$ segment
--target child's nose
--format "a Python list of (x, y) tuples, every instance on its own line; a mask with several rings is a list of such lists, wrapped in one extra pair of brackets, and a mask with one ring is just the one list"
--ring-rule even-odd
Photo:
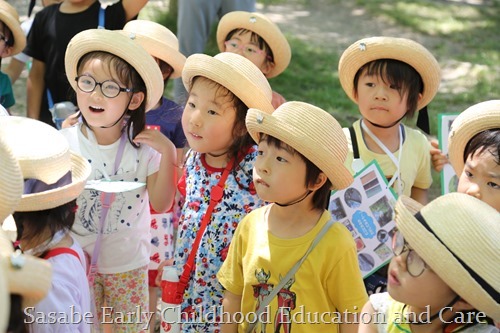
[(192, 112), (190, 119), (190, 123), (193, 125), (198, 127), (201, 126), (202, 120), (201, 114), (200, 110), (197, 109)]
[(471, 196), (478, 198), (476, 199), (481, 199), (480, 187), (475, 183), (470, 183), (468, 189), (467, 187), (466, 194), (467, 194)]
[(378, 100), (385, 100), (387, 99), (387, 95), (386, 88), (380, 85), (379, 85), (376, 90), (375, 97)]

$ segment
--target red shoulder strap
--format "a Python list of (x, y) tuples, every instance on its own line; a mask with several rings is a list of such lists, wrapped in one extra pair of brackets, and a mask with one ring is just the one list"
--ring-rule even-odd
[(217, 185), (213, 186), (210, 193), (210, 202), (206, 212), (202, 220), (190, 253), (186, 262), (183, 268), (183, 272), (179, 279), (178, 289), (176, 295), (176, 300), (179, 304), (182, 303), (183, 295), (187, 286), (191, 272), (194, 267), (194, 260), (204, 232), (210, 220), (215, 205), (219, 203), (223, 196), (225, 182), (235, 162), (233, 157), (227, 164)]
[(43, 258), (46, 260), (53, 257), (63, 254), (69, 254), (74, 256), (81, 262), (80, 258), (77, 252), (70, 248), (66, 247), (62, 247), (58, 248), (54, 248), (48, 251)]

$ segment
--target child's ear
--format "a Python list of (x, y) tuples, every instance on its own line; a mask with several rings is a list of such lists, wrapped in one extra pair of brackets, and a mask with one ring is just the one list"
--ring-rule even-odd
[(273, 68), (274, 70), (275, 64), (275, 63), (271, 61), (267, 60), (268, 61), (265, 61), (261, 68), (262, 73), (266, 76)]
[(129, 104), (129, 110), (134, 110), (138, 108), (142, 103), (144, 100), (145, 95), (144, 94), (143, 92), (142, 92), (133, 93), (133, 94), (132, 98)]
[(321, 172), (316, 179), (316, 181), (312, 184), (309, 185), (309, 190), (314, 191), (318, 190), (319, 189), (324, 185), (328, 178), (327, 177), (323, 172)]

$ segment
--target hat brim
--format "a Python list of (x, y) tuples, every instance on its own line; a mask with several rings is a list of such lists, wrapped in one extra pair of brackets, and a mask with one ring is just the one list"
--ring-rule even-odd
[(1, 167), (0, 180), (0, 228), (4, 220), (13, 212), (20, 201), (23, 190), (23, 178), (20, 166), (14, 155), (2, 138), (0, 138), (0, 163)]
[(15, 55), (23, 51), (26, 46), (26, 37), (20, 25), (19, 19), (11, 15), (6, 9), (0, 8), (0, 21), (4, 22), (11, 31), (13, 35), (14, 39), (14, 44), (12, 47), (12, 51), (11, 56)]
[(23, 195), (15, 211), (23, 212), (45, 210), (60, 206), (77, 198), (84, 189), (87, 179), (90, 175), (91, 169), (90, 165), (85, 158), (72, 152), (71, 153), (71, 168), (72, 182), (67, 185), (46, 191), (42, 192), (25, 195)]
[(291, 49), (287, 40), (277, 25), (270, 21), (267, 17), (260, 13), (240, 11), (234, 11), (228, 13), (222, 17), (218, 25), (216, 37), (218, 46), (221, 52), (225, 51), (225, 43), (226, 38), (231, 31), (235, 29), (245, 29), (253, 32), (262, 37), (269, 46), (273, 54), (275, 66), (265, 76), (271, 78), (275, 77), (283, 72), (289, 65), (291, 58)]
[(146, 111), (152, 109), (159, 101), (163, 93), (163, 78), (160, 69), (149, 53), (134, 40), (137, 37), (133, 34), (121, 31), (115, 31), (103, 29), (89, 29), (79, 33), (72, 38), (67, 47), (65, 57), (65, 66), (67, 78), (73, 89), (77, 92), (77, 85), (75, 79), (77, 75), (77, 66), (81, 58), (86, 54), (97, 51), (107, 52), (116, 56), (122, 59), (129, 64), (138, 72), (145, 84), (147, 90)]
[(338, 69), (340, 82), (344, 91), (353, 102), (357, 103), (354, 94), (354, 78), (359, 69), (366, 64), (372, 61), (382, 59), (391, 59), (400, 61), (409, 64), (418, 72), (422, 79), (424, 87), (421, 100), (417, 103), (417, 112), (425, 106), (433, 99), (437, 92), (441, 78), (441, 73), (439, 64), (433, 55), (424, 47), (418, 43), (408, 39), (403, 38), (385, 37), (370, 37), (358, 41), (348, 47), (341, 56)]
[[(353, 181), (353, 177), (349, 171), (344, 165), (344, 161), (347, 154), (347, 142), (340, 125), (338, 131), (340, 134), (334, 142), (320, 142), (318, 138), (314, 135), (318, 130), (313, 124), (303, 119), (297, 119), (288, 121), (276, 118), (273, 114), (266, 114), (257, 109), (249, 109), (246, 118), (246, 123), (247, 129), (253, 140), (259, 144), (261, 133), (269, 135), (276, 138), (292, 147), (318, 167), (323, 172), (324, 172), (332, 184), (332, 189), (339, 190), (343, 189), (351, 185)], [(332, 150), (337, 150), (333, 145), (345, 145), (345, 152), (339, 152), (339, 155), (344, 155), (343, 158), (333, 158), (337, 156), (332, 156)], [(331, 116), (324, 112), (322, 113), (317, 113), (317, 117), (326, 116)], [(286, 117), (290, 119), (294, 117), (295, 113), (289, 112)], [(299, 102), (289, 102), (280, 106), (280, 108), (287, 104)], [(303, 124), (301, 128), (292, 124)], [(323, 123), (329, 123), (328, 119), (324, 119)], [(331, 150), (327, 150), (327, 145), (330, 145)], [(334, 128), (330, 132), (336, 132)]]
[(178, 49), (178, 41), (176, 36), (169, 30), (165, 27), (155, 22), (144, 20), (132, 20), (127, 23), (123, 29), (123, 31), (130, 33), (135, 33), (137, 42), (150, 54), (155, 57), (162, 60), (173, 68), (173, 71), (170, 78), (179, 78), (182, 74), (182, 70), (185, 64), (186, 58)]
[[(396, 222), (398, 229), (402, 232), (404, 237), (411, 246), (428, 265), (448, 286), (470, 304), (480, 311), (482, 311), (495, 320), (500, 322), (500, 306), (479, 284), (435, 234), (424, 227), (414, 216), (414, 208), (407, 207), (416, 207), (414, 200), (405, 196), (401, 196), (398, 200), (395, 207), (396, 215)], [(475, 245), (476, 235), (470, 234), (466, 236)], [(482, 255), (488, 255), (497, 256), (498, 253), (485, 253)], [(446, 226), (441, 226), (439, 234), (442, 234)]]
[[(248, 60), (241, 56), (226, 52), (213, 57), (203, 54), (194, 54), (187, 58), (183, 71), (182, 77), (183, 83), (187, 91), (190, 91), (194, 77), (201, 76), (207, 78), (221, 85), (230, 91), (235, 95), (249, 108), (256, 108), (268, 113), (272, 113), (275, 110), (271, 103), (272, 97), (272, 91), (267, 80), (257, 67)], [(231, 59), (232, 63), (224, 61)]]
[(462, 174), (465, 165), (464, 154), (465, 149), (469, 141), (476, 135), (486, 130), (493, 129), (500, 129), (500, 100), (489, 101), (478, 103), (464, 111), (453, 121), (449, 135), (448, 146), (448, 154), (450, 163), (458, 177)]

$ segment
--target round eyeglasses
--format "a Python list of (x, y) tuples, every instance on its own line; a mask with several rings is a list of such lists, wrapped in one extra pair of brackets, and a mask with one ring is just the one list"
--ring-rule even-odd
[[(266, 51), (260, 49), (257, 45), (251, 44), (244, 44), (240, 41), (235, 39), (231, 39), (224, 42), (224, 43), (226, 47), (226, 51), (233, 52), (238, 51), (236, 50), (241, 50), (244, 55), (248, 57), (256, 56), (257, 55), (264, 54), (265, 52)], [(266, 55), (267, 59), (268, 58), (270, 57)]]
[(78, 88), (82, 91), (86, 93), (90, 93), (94, 91), (97, 85), (99, 85), (102, 94), (106, 97), (110, 98), (114, 98), (118, 96), (122, 92), (133, 92), (133, 89), (120, 87), (119, 84), (112, 80), (108, 80), (101, 82), (97, 82), (92, 76), (88, 75), (82, 75), (75, 78)]
[(408, 245), (400, 231), (396, 231), (393, 236), (392, 241), (392, 250), (395, 256), (399, 256), (408, 251), (406, 259), (406, 267), (409, 274), (414, 277), (417, 277), (421, 275), (427, 267), (425, 261), (412, 249)]

